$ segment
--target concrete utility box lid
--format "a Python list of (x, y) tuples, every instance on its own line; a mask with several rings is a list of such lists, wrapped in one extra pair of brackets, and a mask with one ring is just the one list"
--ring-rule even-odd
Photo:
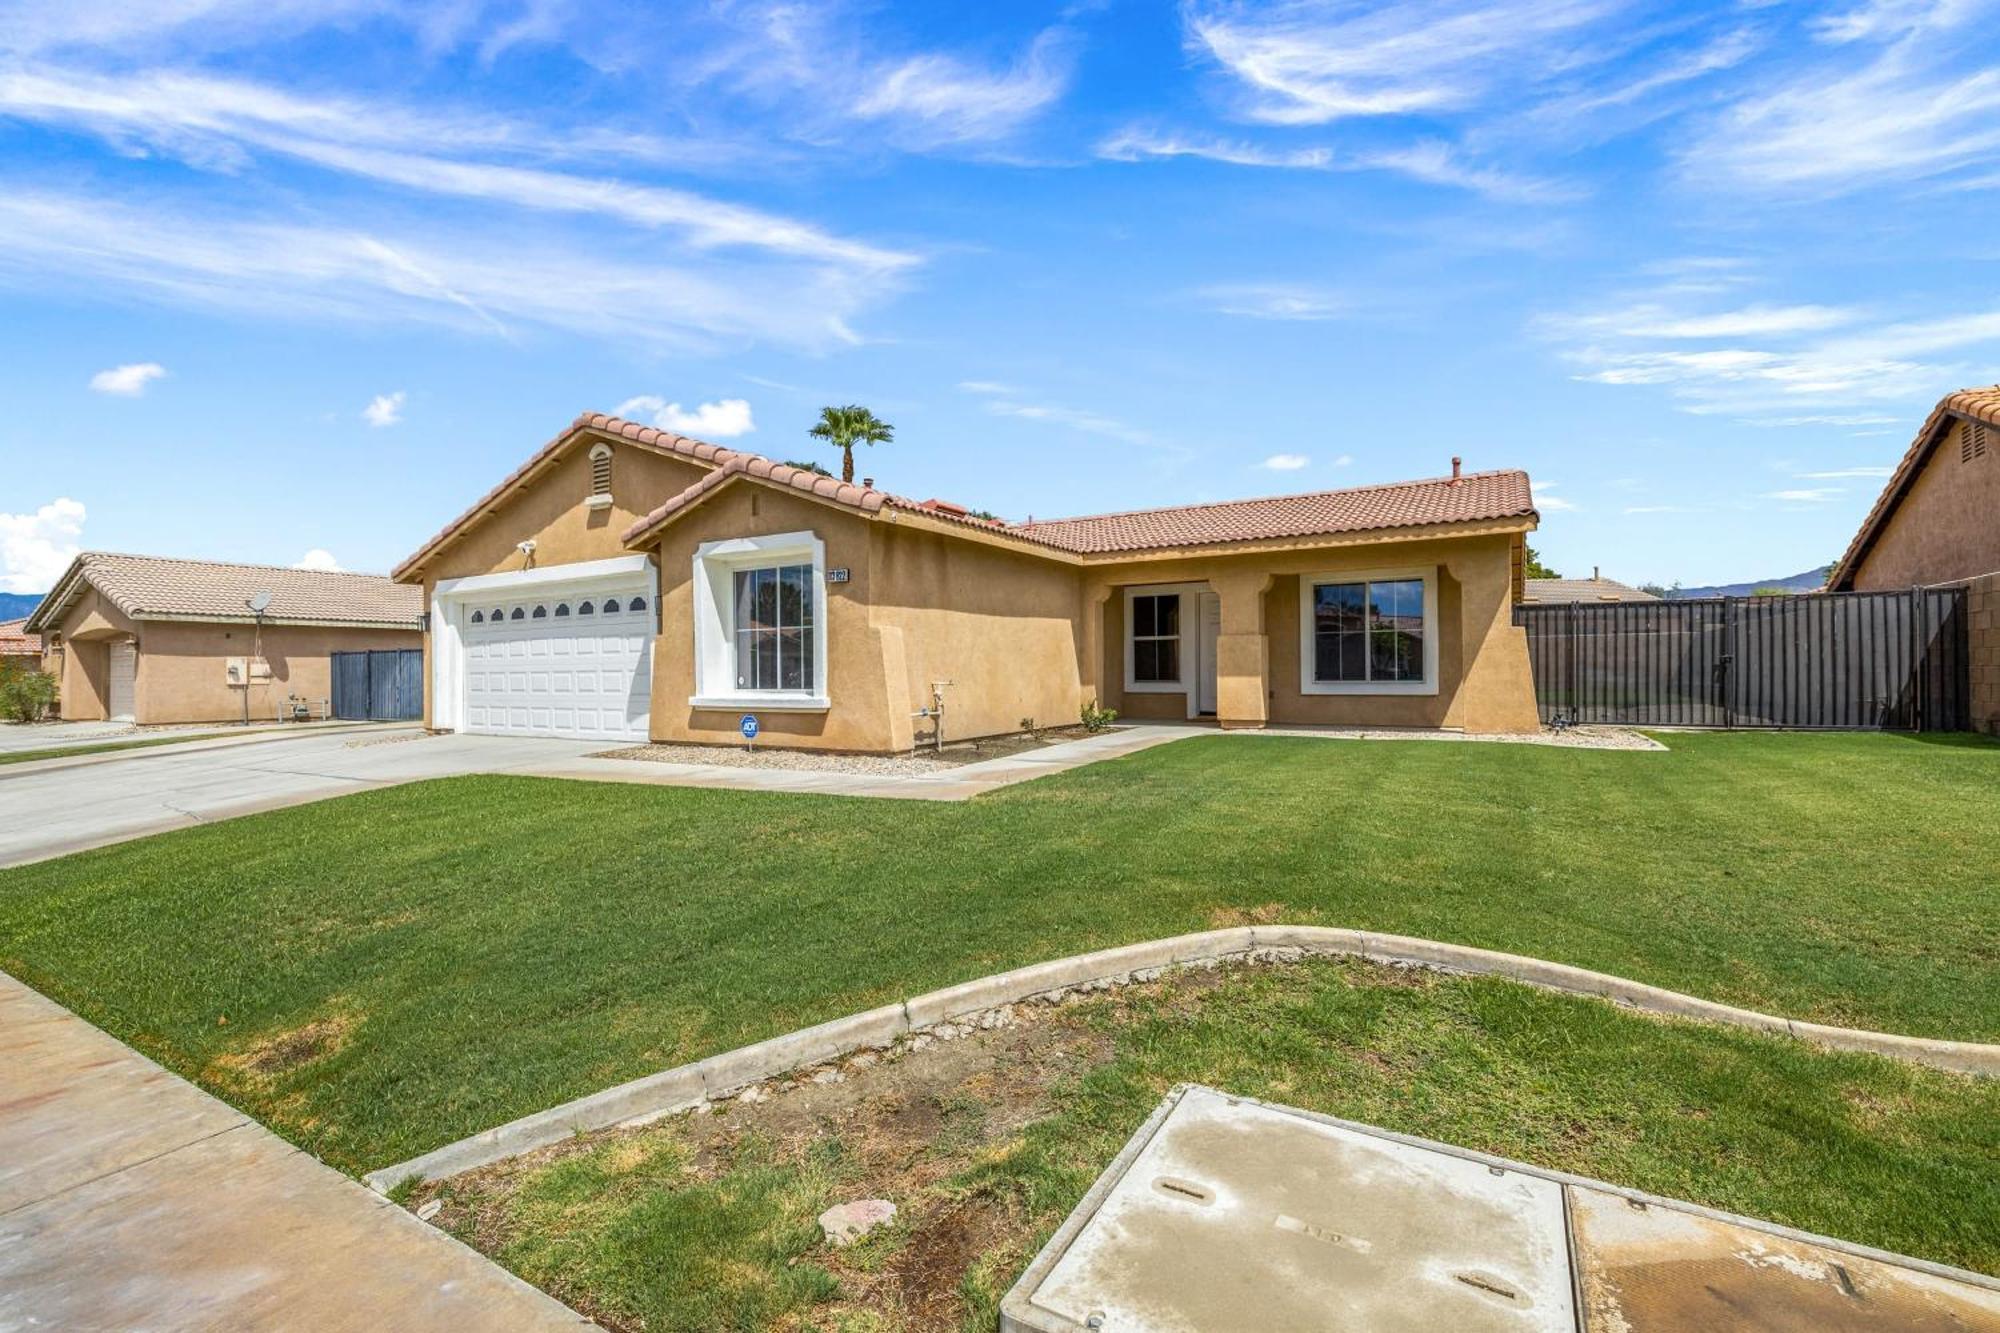
[(1189, 1086), (1176, 1090), (1143, 1126), (1023, 1275), (1001, 1306), (1001, 1333), (1268, 1333), (1313, 1330), (1564, 1330), (1568, 1333), (1652, 1333), (1656, 1330), (1993, 1330), (2000, 1333), (2000, 1281), (1350, 1123)]
[(1032, 1312), (1012, 1328), (1055, 1331), (1098, 1327), (1109, 1333), (1243, 1333), (1332, 1328), (1507, 1333), (1574, 1329), (1561, 1187), (1555, 1182), (1357, 1132), (1299, 1113), (1191, 1087), (1151, 1129), (1136, 1155), (1115, 1171), (1093, 1213), (1027, 1297)]

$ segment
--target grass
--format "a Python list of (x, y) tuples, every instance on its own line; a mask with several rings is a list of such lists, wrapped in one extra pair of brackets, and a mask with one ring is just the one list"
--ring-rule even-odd
[[(1172, 1085), (1196, 1081), (1957, 1265), (2000, 1271), (2000, 1087), (1865, 1057), (1833, 1055), (1780, 1039), (1660, 1020), (1504, 982), (1416, 975), (1357, 962), (1322, 962), (1185, 977), (1026, 1016), (1026, 1030), (983, 1034), (971, 1041), (854, 1072), (838, 1089), (808, 1085), (770, 1101), (565, 1146), (553, 1156), (437, 1186), (443, 1224), (614, 1329), (992, 1329), (999, 1300), (1031, 1256)], [(831, 1202), (884, 1196), (900, 1208), (895, 1226), (848, 1252), (825, 1247), (813, 1220)]]
[(1674, 735), (1670, 754), (1240, 736), (1188, 740), (956, 805), (478, 777), (400, 787), (159, 836), (0, 874), (0, 965), (345, 1170), (368, 1170), (621, 1080), (931, 988), (1034, 960), (1258, 917), (1396, 931), (1558, 959), (1725, 1001), (1827, 1022), (1978, 1040), (2000, 1037), (2000, 928), (1992, 867), (2000, 861), (2000, 746), (1967, 737)]

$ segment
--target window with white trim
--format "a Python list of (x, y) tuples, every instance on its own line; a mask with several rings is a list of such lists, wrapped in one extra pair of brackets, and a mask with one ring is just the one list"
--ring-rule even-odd
[(1134, 594), (1131, 598), (1132, 677), (1138, 683), (1178, 683), (1180, 679), (1180, 594)]
[(734, 650), (735, 684), (739, 690), (811, 691), (814, 687), (814, 635), (817, 621), (811, 564), (799, 564), (733, 569)]
[(694, 637), (696, 690), (689, 703), (697, 708), (821, 711), (830, 707), (826, 634), (828, 611), (824, 544), (811, 530), (703, 542), (694, 557)]
[(1301, 690), (1306, 693), (1436, 693), (1437, 648), (1435, 571), (1412, 570), (1307, 576), (1301, 579)]

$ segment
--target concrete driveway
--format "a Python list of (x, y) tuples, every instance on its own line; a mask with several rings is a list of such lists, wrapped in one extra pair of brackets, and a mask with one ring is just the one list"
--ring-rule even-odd
[(222, 745), (208, 743), (0, 767), (0, 866), (15, 865), (176, 828), (413, 781), (458, 775), (547, 769), (606, 748), (607, 742), (468, 736), (425, 737), (412, 728), (402, 732), (328, 733)]

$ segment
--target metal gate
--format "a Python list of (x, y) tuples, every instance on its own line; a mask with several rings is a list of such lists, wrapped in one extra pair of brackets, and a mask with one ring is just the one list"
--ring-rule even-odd
[(335, 718), (350, 720), (399, 721), (422, 718), (423, 654), (421, 649), (332, 652), (332, 707)]
[(1833, 729), (1959, 730), (1969, 728), (1969, 657), (1964, 587), (1952, 586), (1907, 591), (1519, 606), (1514, 621), (1527, 632), (1538, 706), (1544, 721), (1668, 726)]

